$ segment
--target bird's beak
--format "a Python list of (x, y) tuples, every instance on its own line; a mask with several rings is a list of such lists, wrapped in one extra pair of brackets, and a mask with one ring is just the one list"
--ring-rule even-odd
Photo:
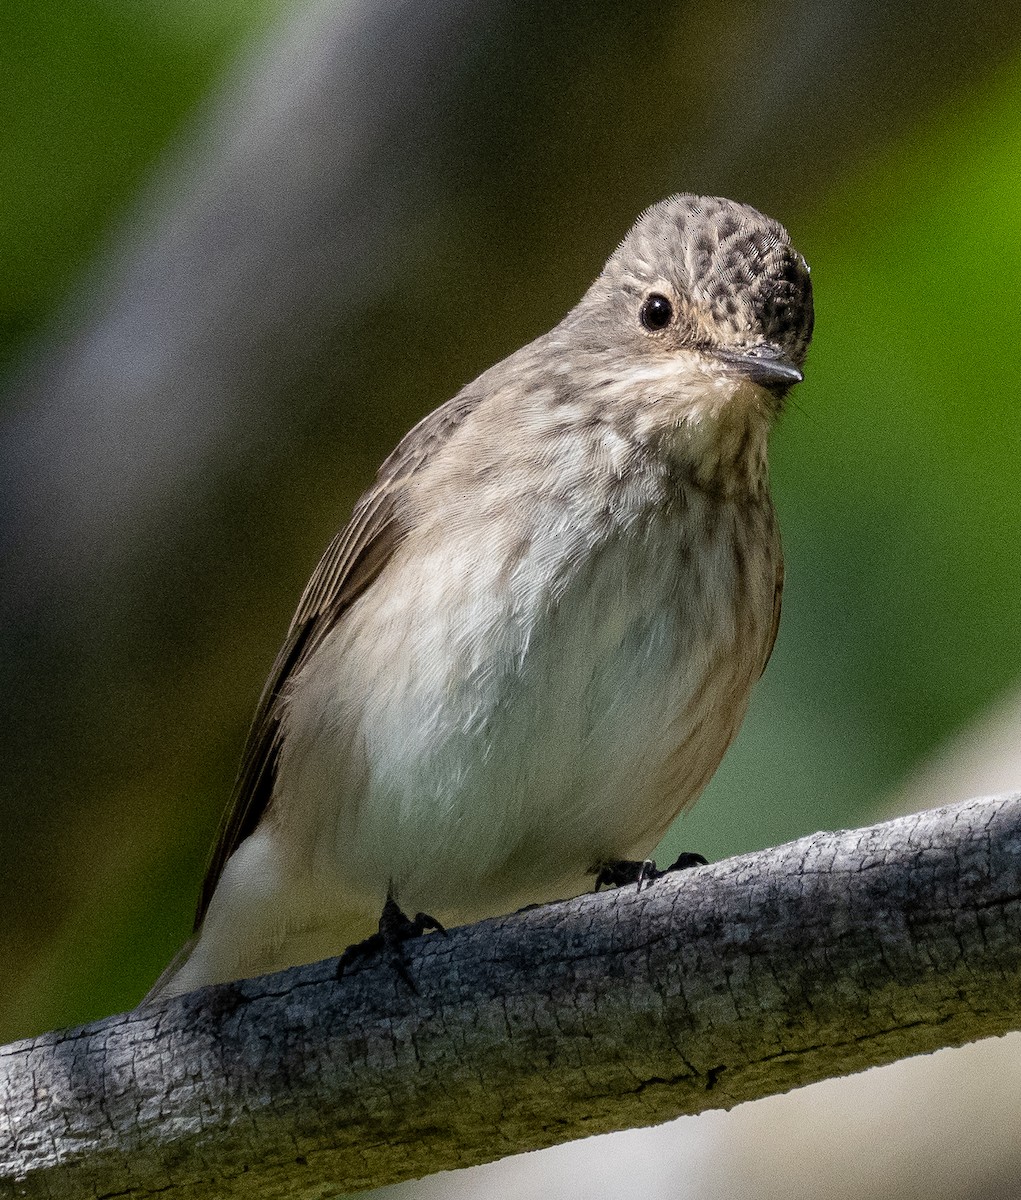
[(803, 381), (803, 373), (778, 347), (770, 343), (761, 344), (739, 349), (719, 349), (714, 351), (714, 357), (732, 371), (754, 383), (771, 390), (783, 390)]

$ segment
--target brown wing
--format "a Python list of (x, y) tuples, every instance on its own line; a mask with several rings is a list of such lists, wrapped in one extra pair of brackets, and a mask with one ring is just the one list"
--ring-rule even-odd
[(762, 666), (762, 672), (764, 672), (771, 656), (776, 640), (780, 621), (782, 604), (782, 595), (784, 583), (784, 559), (781, 551), (777, 567), (774, 592), (771, 630), (767, 647)]
[(195, 929), (200, 926), (227, 859), (257, 825), (272, 796), (280, 744), (281, 698), (289, 677), (307, 661), (351, 605), (376, 579), (406, 535), (402, 502), (406, 483), (466, 419), (481, 397), (468, 388), (415, 425), (381, 467), (374, 484), (357, 503), (350, 521), (331, 543), (302, 594), (285, 641), (275, 661), (257, 707), (234, 788), (207, 867), (196, 912)]

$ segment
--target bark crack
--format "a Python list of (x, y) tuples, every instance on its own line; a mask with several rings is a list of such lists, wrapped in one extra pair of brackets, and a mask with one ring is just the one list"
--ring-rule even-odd
[(593, 1133), (647, 1124), (784, 1091), (805, 1083), (1021, 1027), (1021, 796), (980, 799), (861, 830), (822, 834), (661, 880), (650, 887), (589, 895), (452, 931), (440, 948), (428, 938), (407, 947), (419, 994), (389, 987), (386, 963), (367, 960), (338, 980), (333, 961), (203, 991), (74, 1030), (60, 1031), (0, 1049), (0, 1191), (32, 1200), (250, 1196), (310, 1199), (464, 1166)]

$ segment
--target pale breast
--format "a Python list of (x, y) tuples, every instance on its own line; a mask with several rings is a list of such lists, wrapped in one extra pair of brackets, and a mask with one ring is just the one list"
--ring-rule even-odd
[(380, 879), (393, 880), (405, 905), (467, 917), (498, 911), (581, 877), (596, 860), (647, 853), (675, 813), (698, 796), (736, 731), (768, 647), (779, 549), (768, 499), (753, 507), (695, 493), (682, 504), (630, 512), (626, 520), (588, 525), (571, 512), (545, 512), (533, 529), (507, 523), (503, 540), (481, 552), (476, 537), (455, 537), (448, 526), (433, 553), (420, 543), (390, 564), (387, 585), (358, 605), (305, 671), (293, 695), (278, 787), (318, 808), (313, 845), (333, 847), (334, 862), (319, 856), (318, 871), (342, 873), (345, 887), (377, 894)]

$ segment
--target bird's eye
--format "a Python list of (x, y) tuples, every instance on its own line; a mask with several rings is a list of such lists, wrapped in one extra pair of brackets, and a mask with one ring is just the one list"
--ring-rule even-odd
[(673, 307), (670, 301), (663, 295), (659, 293), (651, 293), (643, 303), (639, 315), (641, 323), (647, 330), (656, 331), (664, 329), (670, 322), (673, 316)]

